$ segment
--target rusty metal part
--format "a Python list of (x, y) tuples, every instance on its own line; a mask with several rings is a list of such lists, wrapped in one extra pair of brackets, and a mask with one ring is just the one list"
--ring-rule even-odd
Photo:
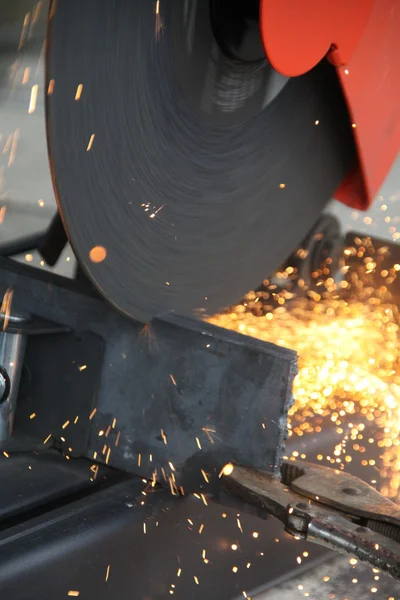
[[(400, 544), (393, 539), (393, 532), (389, 538), (384, 527), (380, 533), (363, 525), (366, 519), (362, 520), (361, 516), (373, 515), (376, 523), (380, 520), (390, 519), (390, 527), (394, 528), (400, 511), (392, 502), (384, 498), (375, 490), (357, 478), (343, 472), (299, 461), (284, 461), (282, 468), (283, 482), (275, 475), (236, 465), (230, 476), (224, 476), (222, 484), (225, 491), (238, 497), (244, 502), (277, 518), (284, 524), (286, 530), (293, 535), (306, 539), (346, 555), (354, 555), (360, 560), (380, 569), (400, 582)], [(373, 502), (374, 511), (366, 510), (367, 502)], [(364, 503), (364, 507), (360, 509), (357, 503)]]
[(360, 479), (346, 472), (316, 464), (299, 461), (292, 463), (288, 461), (282, 465), (282, 480), (285, 485), (289, 485), (292, 490), (303, 496), (344, 512), (349, 512), (355, 516), (388, 522), (400, 528), (400, 507), (395, 504), (372, 487)]

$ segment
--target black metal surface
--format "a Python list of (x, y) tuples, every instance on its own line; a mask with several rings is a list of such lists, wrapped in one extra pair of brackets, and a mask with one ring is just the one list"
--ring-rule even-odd
[(107, 476), (111, 479), (113, 475), (110, 469), (106, 467), (100, 467), (96, 477), (96, 485), (94, 479), (94, 473), (90, 469), (91, 463), (84, 460), (77, 460), (67, 461), (62, 455), (55, 451), (42, 451), (41, 453), (25, 452), (14, 453), (1, 461), (1, 476), (2, 484), (0, 492), (0, 530), (2, 531), (37, 515), (41, 506), (43, 512), (50, 510), (50, 506), (57, 500), (66, 503), (79, 491), (96, 489), (99, 483)]
[(37, 249), (43, 242), (45, 238), (46, 234), (45, 232), (39, 232), (34, 234), (28, 235), (0, 243), (0, 256), (4, 257), (8, 257), (32, 251)]
[(238, 0), (211, 0), (210, 4), (211, 22), (215, 38), (223, 53), (233, 59), (248, 62), (262, 61), (265, 62), (265, 52), (262, 41), (260, 23), (260, 4), (259, 0), (249, 0), (245, 3)]
[(57, 262), (67, 242), (67, 236), (60, 216), (57, 210), (52, 218), (50, 223), (46, 230), (33, 234), (27, 235), (5, 242), (0, 243), (0, 256), (5, 257), (10, 257), (27, 252), (37, 250), (49, 266), (54, 266)]
[[(0, 588), (4, 597), (16, 600), (50, 600), (67, 597), (69, 591), (79, 592), (79, 600), (109, 600), (131, 598), (138, 600), (167, 598), (171, 589), (177, 599), (202, 598), (225, 600), (243, 597), (244, 590), (252, 597), (251, 591), (267, 583), (271, 585), (289, 570), (297, 567), (296, 556), (306, 549), (312, 554), (312, 547), (305, 542), (293, 540), (283, 533), (281, 525), (273, 519), (265, 521), (241, 514), (210, 501), (208, 507), (192, 496), (181, 498), (172, 497), (167, 490), (157, 489), (143, 497), (144, 484), (139, 478), (109, 488), (90, 497), (22, 524), (0, 534)], [(310, 566), (320, 559), (315, 553), (309, 561)], [(232, 550), (232, 544), (237, 544), (238, 550)], [(252, 534), (255, 530), (258, 534), (257, 540)], [(242, 531), (237, 526), (238, 517)], [(231, 570), (237, 565), (237, 573)]]
[(63, 250), (67, 243), (67, 236), (60, 216), (57, 210), (49, 225), (42, 241), (38, 248), (41, 255), (49, 266), (53, 266), (56, 264)]
[[(294, 352), (247, 338), (201, 322), (171, 314), (152, 322), (153, 348), (151, 352), (142, 347), (140, 351), (133, 345), (125, 344), (119, 374), (120, 384), (129, 390), (119, 402), (115, 401), (115, 362), (103, 384), (104, 388), (97, 404), (98, 409), (93, 421), (90, 450), (105, 458), (101, 450), (105, 443), (111, 450), (108, 464), (146, 476), (155, 470), (159, 478), (169, 485), (183, 486), (185, 491), (199, 490), (199, 484), (204, 492), (212, 491), (220, 470), (228, 462), (234, 460), (274, 471), (279, 465), (286, 437), (286, 414), (292, 403), (292, 382), (297, 370), (297, 360)], [(106, 440), (97, 434), (112, 424), (115, 417), (117, 425)], [(114, 443), (120, 434), (118, 446)]]
[[(62, 217), (78, 261), (102, 294), (119, 310), (143, 322), (171, 308), (184, 315), (200, 308), (209, 314), (241, 298), (289, 255), (309, 230), (352, 163), (355, 154), (352, 131), (334, 67), (324, 62), (306, 75), (290, 80), (275, 100), (270, 102), (270, 66), (232, 60), (220, 51), (213, 37), (208, 2), (109, 0), (100, 4), (97, 0), (60, 0), (53, 2), (47, 49), (47, 82), (55, 80), (54, 91), (47, 96), (48, 135), (51, 163)], [(102, 246), (108, 254), (102, 262), (92, 263), (88, 255), (95, 246)], [(78, 85), (83, 85), (80, 100), (75, 100)]]
[[(292, 381), (296, 372), (297, 358), (294, 352), (192, 319), (171, 314), (153, 321), (150, 328), (143, 330), (140, 325), (121, 316), (98, 297), (84, 292), (79, 283), (52, 276), (4, 259), (0, 264), (0, 294), (9, 288), (13, 289), (15, 303), (21, 311), (70, 327), (71, 334), (33, 337), (28, 343), (25, 384), (21, 389), (21, 407), (17, 416), (19, 430), (25, 435), (63, 441), (64, 451), (81, 454), (89, 435), (88, 457), (101, 462), (151, 478), (157, 468), (157, 477), (164, 485), (191, 490), (211, 491), (223, 465), (231, 459), (272, 471), (279, 465), (286, 433), (286, 413), (292, 401)], [(32, 412), (38, 415), (30, 420)]]
[[(87, 452), (91, 430), (88, 426), (88, 418), (95, 405), (102, 371), (104, 355), (104, 342), (100, 337), (84, 331), (66, 334), (39, 335), (28, 339), (18, 400), (18, 408), (15, 421), (15, 428), (18, 432), (31, 437), (42, 443), (51, 436), (50, 444), (57, 440), (64, 453), (70, 456), (80, 456)], [(33, 413), (35, 418), (30, 418)]]

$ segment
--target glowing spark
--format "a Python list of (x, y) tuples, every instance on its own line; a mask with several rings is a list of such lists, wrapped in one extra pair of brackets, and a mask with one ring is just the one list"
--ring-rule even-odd
[(227, 463), (221, 470), (219, 474), (219, 478), (223, 477), (222, 476), (222, 475), (227, 476), (229, 476), (233, 473), (234, 467), (232, 463)]
[(7, 207), (5, 205), (0, 208), (0, 223), (1, 225), (4, 221), (4, 220), (6, 213)]
[(111, 451), (111, 447), (109, 447), (107, 451), (106, 457), (105, 461), (107, 465), (108, 464), (110, 456)]
[(284, 189), (286, 186), (286, 184), (282, 183), (278, 186), (282, 189)]
[(167, 437), (164, 432), (162, 428), (160, 431), (161, 431), (161, 436), (163, 440), (164, 444), (167, 444)]
[(233, 566), (232, 569), (232, 570), (235, 574), (236, 572), (237, 574), (238, 568), (237, 566)]
[(208, 504), (205, 497), (203, 493), (201, 495), (200, 493), (201, 499), (202, 499), (204, 504), (207, 506), (208, 506)]
[(87, 151), (90, 151), (93, 145), (94, 140), (95, 136), (95, 134), (92, 134), (89, 141), (87, 148)]
[(95, 246), (90, 250), (89, 255), (90, 260), (94, 263), (100, 263), (104, 261), (107, 255), (107, 250), (102, 246)]
[(119, 443), (120, 437), (120, 433), (122, 432), (118, 431), (115, 442), (115, 446), (117, 447)]
[(92, 420), (95, 415), (97, 411), (97, 408), (94, 408), (90, 414), (89, 416), (89, 420)]
[(18, 51), (21, 49), (25, 42), (28, 32), (28, 28), (30, 20), (30, 14), (28, 11), (25, 16), (21, 33), (18, 47)]
[(24, 72), (22, 80), (22, 84), (24, 85), (28, 82), (30, 73), (30, 68), (28, 67), (26, 67), (24, 71)]
[(252, 533), (253, 538), (258, 538), (259, 534), (259, 533), (255, 531), (255, 532)]
[(44, 207), (45, 205), (44, 201), (41, 199), (40, 200), (39, 198), (38, 203), (40, 207)]
[(147, 532), (146, 528), (146, 524), (144, 521), (143, 526), (143, 531), (145, 535)]
[(204, 524), (201, 524), (198, 532), (199, 534), (200, 535), (201, 535), (204, 528)]
[(178, 568), (177, 575), (177, 577), (181, 577), (180, 576), (182, 572), (182, 569), (180, 568)]
[(70, 421), (68, 420), (62, 425), (62, 429), (64, 429), (69, 425)]
[(209, 482), (209, 481), (208, 477), (206, 473), (202, 468), (201, 470), (201, 474), (202, 472), (203, 477), (208, 484)]
[(171, 477), (168, 478), (168, 479), (170, 486), (170, 490), (172, 495), (177, 495), (174, 488), (174, 483)]
[(52, 95), (54, 91), (55, 81), (53, 78), (49, 83), (47, 93), (48, 95)]
[(196, 439), (196, 442), (200, 450), (202, 450), (202, 449), (199, 438), (198, 437), (194, 438)]
[(5, 451), (3, 451), (4, 456), (7, 458), (9, 458), (9, 454)]
[(177, 386), (177, 385), (176, 381), (174, 377), (170, 372), (170, 378), (173, 384), (173, 385)]
[(31, 420), (35, 418), (36, 417), (36, 413), (32, 413), (30, 416), (30, 418)]
[(110, 569), (111, 565), (110, 564), (107, 566), (105, 580), (107, 582), (109, 578), (110, 573)]
[(243, 532), (243, 531), (241, 523), (239, 518), (237, 518), (237, 525), (239, 529), (241, 532), (242, 534)]
[(83, 86), (83, 84), (79, 84), (76, 91), (75, 100), (78, 101), (81, 97)]
[(197, 577), (198, 576), (194, 576), (194, 580), (197, 585), (199, 585), (199, 581)]
[(28, 114), (31, 114), (35, 111), (36, 107), (37, 98), (38, 90), (38, 85), (36, 84), (32, 86), (30, 100), (28, 111)]
[(83, 365), (79, 367), (79, 371), (83, 371), (83, 370), (87, 369), (87, 365)]
[(51, 434), (49, 434), (43, 442), (43, 444), (45, 444), (50, 440), (51, 436)]
[(80, 594), (80, 592), (76, 590), (69, 590), (68, 592), (68, 596), (73, 597), (78, 597)]
[(16, 129), (13, 135), (11, 149), (8, 162), (8, 167), (10, 167), (14, 162), (17, 149), (20, 131), (19, 129)]

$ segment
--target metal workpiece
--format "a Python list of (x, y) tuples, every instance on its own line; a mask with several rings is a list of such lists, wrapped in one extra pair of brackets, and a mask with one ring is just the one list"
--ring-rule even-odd
[(316, 510), (309, 523), (307, 531), (307, 540), (318, 544), (346, 555), (351, 555), (391, 576), (400, 582), (400, 544), (370, 529), (352, 522), (343, 516), (337, 515), (319, 514), (320, 510)]
[(9, 439), (12, 433), (20, 379), (21, 375), (26, 345), (26, 335), (4, 331), (0, 335), (0, 438), (0, 444)]
[[(236, 465), (230, 475), (223, 477), (222, 487), (228, 493), (239, 498), (250, 505), (254, 512), (254, 507), (280, 520), (284, 525), (287, 532), (295, 536), (318, 544), (343, 554), (354, 556), (400, 581), (400, 551), (399, 534), (400, 524), (398, 507), (370, 486), (356, 477), (338, 470), (300, 461), (284, 461), (281, 471), (281, 477)], [(379, 528), (379, 523), (392, 526)], [(376, 525), (371, 527), (372, 519)]]
[[(45, 319), (70, 332), (59, 336), (32, 335), (29, 340), (26, 363), (32, 377), (23, 381), (19, 419), (25, 434), (32, 435), (42, 442), (50, 434), (67, 455), (82, 456), (159, 482), (177, 494), (191, 492), (212, 493), (219, 481), (219, 473), (226, 462), (234, 461), (275, 472), (279, 468), (287, 434), (287, 413), (293, 401), (292, 383), (297, 371), (297, 354), (290, 350), (211, 325), (199, 320), (170, 313), (155, 319), (145, 327), (120, 315), (85, 286), (1, 259), (0, 289), (12, 288), (23, 309), (31, 311), (33, 324)], [(30, 421), (29, 416), (33, 411), (41, 417)]]

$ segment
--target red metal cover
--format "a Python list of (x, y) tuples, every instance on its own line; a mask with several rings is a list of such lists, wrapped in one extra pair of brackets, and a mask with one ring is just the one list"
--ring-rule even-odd
[(326, 54), (336, 67), (347, 101), (354, 128), (360, 162), (359, 169), (349, 174), (335, 194), (336, 198), (350, 206), (364, 209), (369, 206), (383, 181), (399, 150), (400, 142), (400, 79), (398, 75), (400, 62), (400, 2), (396, 0), (320, 0), (261, 0), (261, 20), (263, 41), (268, 58), (276, 70), (285, 75), (292, 76), (301, 75), (317, 64)]

